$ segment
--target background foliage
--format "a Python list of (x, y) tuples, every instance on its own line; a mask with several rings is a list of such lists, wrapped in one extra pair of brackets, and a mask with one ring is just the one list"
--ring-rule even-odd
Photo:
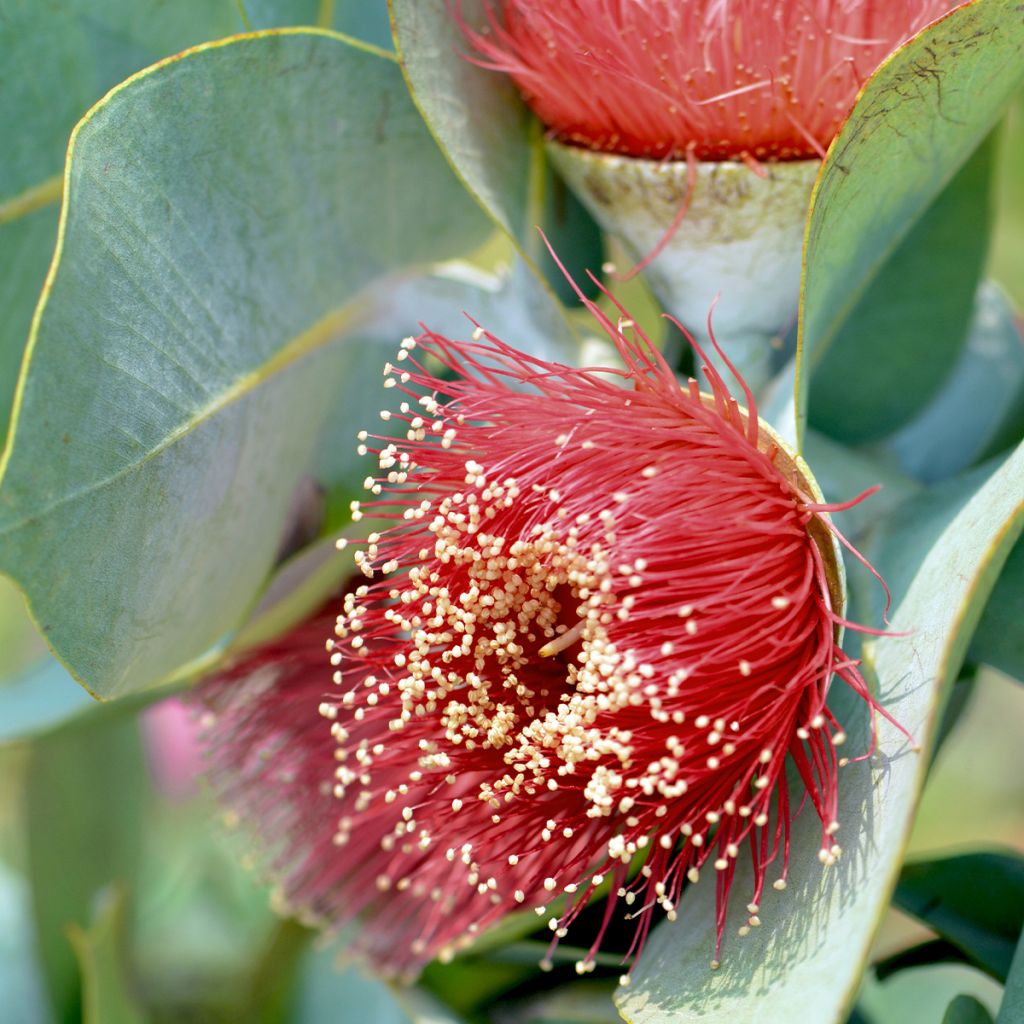
[[(535, 935), (486, 945), (448, 967), (431, 966), (416, 989), (398, 991), (336, 962), (298, 923), (276, 917), (195, 774), (175, 704), (159, 703), (231, 652), (295, 623), (335, 587), (343, 570), (329, 556), (361, 476), (352, 437), (375, 414), (380, 366), (418, 321), (458, 334), (464, 308), (510, 342), (565, 362), (594, 362), (579, 318), (532, 229), (542, 224), (574, 271), (603, 265), (603, 239), (547, 163), (541, 134), (508, 84), (451, 56), (458, 39), (441, 0), (392, 0), (394, 44), (383, 0), (70, 0), (56, 5), (0, 0), (0, 137), (14, 141), (0, 158), (0, 417), (10, 427), (0, 469), (0, 750), (0, 1004), (20, 1022), (325, 1021), (614, 1021), (615, 956), (604, 957), (591, 980), (575, 981), (571, 949), (543, 976)], [(892, 59), (872, 80), (827, 161), (811, 207), (799, 338), (792, 338), (804, 448), (828, 496), (842, 499), (879, 480), (886, 490), (839, 524), (868, 548), (894, 590), (897, 623), (915, 636), (865, 646), (864, 660), (898, 715), (930, 750), (894, 763), (885, 788), (865, 769), (844, 779), (845, 820), (866, 820), (869, 840), (839, 890), (798, 857), (786, 902), (711, 981), (706, 968), (710, 903), (696, 889), (682, 901), (687, 930), (660, 928), (632, 988), (615, 997), (628, 1021), (791, 1020), (795, 1004), (809, 1021), (1012, 1023), (1024, 1010), (1024, 775), (1014, 734), (1024, 717), (1024, 543), (1017, 541), (1024, 513), (1024, 354), (1018, 312), (1024, 300), (1024, 22), (1005, 0), (977, 0)], [(854, 613), (877, 622), (877, 591), (852, 572)], [(643, 322), (658, 311), (640, 284), (625, 294)]]

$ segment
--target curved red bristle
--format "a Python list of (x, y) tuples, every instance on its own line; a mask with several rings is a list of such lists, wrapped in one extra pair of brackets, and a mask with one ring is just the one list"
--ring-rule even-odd
[[(367, 438), (379, 469), (367, 482), (372, 500), (354, 509), (393, 524), (356, 552), (357, 563), (371, 579), (345, 595), (341, 615), (325, 614), (205, 685), (213, 779), (229, 803), (273, 842), (273, 872), (290, 903), (331, 926), (362, 916), (354, 946), (377, 967), (408, 975), (435, 956), (448, 956), (511, 910), (530, 906), (550, 920), (556, 943), (601, 881), (610, 880), (609, 910), (581, 970), (589, 970), (615, 905), (624, 904), (637, 922), (632, 953), (639, 955), (657, 907), (672, 917), (686, 880), (714, 872), (720, 943), (739, 850), (746, 845), (753, 864), (752, 904), (758, 904), (772, 865), (781, 860), (776, 885), (785, 884), (792, 814), (785, 764), (790, 762), (822, 827), (822, 860), (833, 861), (840, 728), (824, 704), (833, 674), (878, 712), (858, 669), (835, 642), (840, 610), (833, 607), (822, 550), (807, 530), (830, 510), (781, 472), (777, 446), (759, 451), (756, 419), (744, 416), (718, 373), (709, 373), (713, 399), (681, 387), (642, 331), (621, 331), (594, 304), (588, 304), (617, 347), (624, 369), (574, 369), (528, 356), (478, 328), (468, 343), (427, 332), (405, 342), (385, 381), (402, 396), (398, 411), (382, 414), (406, 425), (405, 439)], [(335, 685), (328, 686), (321, 647), (331, 625)]]
[(957, 5), (951, 0), (576, 0), (505, 0), (487, 7), (487, 25), (476, 31), (465, 23), (454, 1), (451, 6), (475, 52), (469, 58), (483, 66), (510, 75), (540, 119), (560, 140), (602, 151), (655, 159), (683, 159), (690, 150), (701, 160), (785, 160), (823, 157), (869, 74), (901, 43)]

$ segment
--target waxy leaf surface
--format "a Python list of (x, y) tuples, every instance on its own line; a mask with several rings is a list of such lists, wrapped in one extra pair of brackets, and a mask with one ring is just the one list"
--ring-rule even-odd
[(351, 373), (351, 353), (342, 339), (361, 319), (366, 290), (388, 272), (471, 246), (485, 235), (486, 223), (443, 161), (411, 102), (394, 59), (327, 33), (303, 30), (242, 37), (199, 49), (143, 72), (109, 95), (80, 125), (72, 142), (58, 256), (31, 337), (0, 487), (0, 566), (24, 588), (36, 620), (53, 648), (80, 681), (101, 697), (118, 696), (154, 684), (203, 652), (238, 623), (273, 563), (293, 492), (309, 466), (328, 412), (366, 382)]
[(1011, 446), (1024, 434), (1024, 340), (1012, 306), (998, 285), (986, 281), (978, 290), (968, 339), (942, 388), (912, 421), (884, 443), (906, 473), (926, 482), (936, 482), (958, 474), (980, 460)]
[[(397, 49), (412, 94), (438, 144), (465, 185), (532, 267), (540, 270), (563, 299), (572, 300), (564, 278), (547, 253), (537, 228), (542, 227), (569, 271), (589, 289), (584, 273), (588, 269), (597, 273), (602, 263), (601, 235), (589, 214), (555, 175), (545, 156), (541, 127), (520, 98), (517, 89), (505, 75), (482, 69), (466, 58), (472, 56), (472, 45), (452, 15), (453, 5), (446, 0), (389, 0)], [(467, 24), (477, 29), (486, 25), (485, 0), (462, 0), (458, 7)]]
[(840, 134), (833, 143), (815, 187), (805, 243), (796, 398), (798, 423), (801, 429), (806, 421), (808, 380), (868, 286), (918, 218), (985, 137), (1024, 80), (1024, 8), (1011, 0), (974, 0), (963, 5), (896, 51), (871, 77)]
[(989, 138), (967, 162), (912, 229), (873, 280), (814, 370), (811, 382), (809, 415), (811, 425), (844, 442), (857, 443), (884, 437), (913, 419), (949, 378), (966, 341), (974, 307), (975, 294), (986, 258), (989, 238), (989, 188), (992, 176), (993, 144)]
[[(714, 887), (703, 880), (683, 895), (676, 923), (659, 925), (649, 940), (630, 987), (619, 990), (617, 1002), (630, 1024), (719, 1024), (752, 1018), (770, 1024), (792, 1021), (795, 1006), (804, 1020), (833, 1024), (842, 1021), (855, 992), (870, 943), (896, 879), (945, 692), (956, 675), (981, 608), (1024, 521), (1024, 504), (1019, 485), (1024, 466), (1024, 445), (1007, 460), (975, 480), (966, 498), (958, 491), (945, 496), (955, 510), (924, 551), (909, 542), (919, 523), (910, 518), (881, 544), (880, 570), (896, 585), (893, 630), (913, 632), (863, 643), (865, 666), (886, 709), (915, 737), (923, 752), (914, 752), (905, 736), (886, 721), (880, 721), (878, 756), (841, 769), (839, 815), (842, 856), (835, 868), (823, 869), (817, 858), (822, 830), (813, 814), (803, 813), (794, 824), (789, 887), (782, 894), (769, 889), (759, 913), (764, 925), (740, 939), (735, 932), (746, 918), (744, 889), (750, 883), (743, 858), (736, 876), (719, 971), (708, 968), (715, 946)], [(837, 685), (829, 703), (848, 732), (846, 756), (864, 753), (870, 742), (868, 723), (856, 699)]]
[[(0, 162), (0, 308), (5, 312), (0, 321), (0, 437), (6, 432), (16, 379), (31, 319), (54, 247), (63, 182), (61, 173), (68, 137), (77, 120), (114, 85), (141, 68), (185, 48), (251, 28), (312, 23), (318, 0), (251, 0), (244, 5), (235, 0), (66, 0), (57, 3), (0, 0), (0, 137), (3, 141), (3, 158)], [(360, 34), (349, 12), (344, 30)]]

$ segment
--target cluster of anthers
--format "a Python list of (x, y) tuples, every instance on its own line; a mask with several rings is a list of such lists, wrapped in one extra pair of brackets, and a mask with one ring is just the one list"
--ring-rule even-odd
[[(711, 368), (711, 395), (684, 386), (628, 320), (615, 325), (592, 307), (617, 347), (625, 369), (572, 369), (526, 356), (478, 328), (467, 343), (429, 333), (404, 341), (384, 384), (403, 395), (398, 410), (380, 414), (405, 437), (360, 435), (360, 452), (375, 455), (380, 470), (365, 481), (371, 500), (353, 503), (353, 517), (379, 526), (354, 553), (368, 581), (348, 591), (329, 648), (336, 692), (327, 694), (310, 655), (311, 636), (328, 620), (320, 618), (231, 671), (250, 687), (216, 688), (222, 716), (215, 777), (231, 780), (220, 788), (269, 822), (278, 845), (276, 872), (288, 902), (333, 925), (361, 916), (354, 947), (376, 965), (409, 976), (436, 955), (445, 960), (510, 911), (529, 907), (548, 922), (554, 948), (593, 896), (608, 896), (602, 924), (577, 969), (588, 972), (618, 905), (636, 922), (627, 961), (640, 953), (657, 907), (673, 920), (684, 888), (710, 872), (716, 892), (719, 948), (741, 851), (752, 861), (744, 932), (759, 926), (763, 888), (786, 886), (795, 778), (822, 823), (821, 862), (836, 861), (837, 752), (845, 736), (825, 701), (834, 674), (877, 711), (860, 673), (837, 645), (842, 600), (834, 529), (800, 464), (759, 421), (749, 392), (744, 412)], [(315, 692), (335, 743), (292, 709)]]

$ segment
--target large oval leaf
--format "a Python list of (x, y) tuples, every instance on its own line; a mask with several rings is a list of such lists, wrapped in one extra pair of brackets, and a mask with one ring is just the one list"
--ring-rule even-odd
[(814, 371), (811, 383), (809, 415), (811, 425), (844, 442), (857, 443), (884, 437), (911, 420), (949, 379), (967, 337), (976, 291), (987, 254), (990, 216), (989, 189), (992, 176), (993, 141), (989, 138), (968, 161), (911, 230), (868, 287)]
[[(908, 516), (899, 532), (884, 539), (882, 570), (895, 578), (900, 560), (912, 562), (892, 626), (913, 633), (864, 644), (865, 668), (877, 677), (877, 689), (886, 708), (914, 735), (926, 753), (913, 753), (901, 733), (884, 721), (879, 724), (879, 753), (872, 761), (849, 764), (841, 774), (839, 814), (845, 850), (837, 868), (825, 871), (817, 860), (821, 827), (810, 813), (798, 818), (793, 831), (793, 856), (789, 888), (782, 895), (770, 891), (760, 910), (765, 926), (738, 940), (735, 929), (746, 920), (742, 894), (748, 879), (739, 870), (720, 971), (709, 970), (715, 940), (713, 888), (700, 883), (683, 896), (677, 924), (663, 924), (653, 933), (629, 988), (619, 991), (618, 1006), (631, 1024), (681, 1024), (690, 1020), (708, 1024), (753, 1020), (770, 1024), (793, 1021), (796, 1007), (802, 1020), (836, 1024), (853, 998), (873, 934), (895, 882), (946, 687), (956, 675), (978, 615), (1024, 518), (1020, 482), (1024, 469), (1024, 445), (965, 498), (960, 494), (943, 495), (958, 511), (946, 522), (936, 513), (934, 542), (921, 551), (907, 540), (917, 532), (918, 521)], [(868, 726), (848, 691), (839, 691), (831, 702), (839, 719), (848, 725), (850, 751), (858, 753), (868, 748)]]
[[(602, 262), (601, 235), (592, 218), (551, 169), (544, 149), (541, 128), (520, 98), (517, 89), (506, 76), (481, 69), (466, 59), (472, 48), (452, 14), (453, 6), (446, 0), (388, 0), (392, 14), (395, 42), (411, 92), (425, 120), (459, 177), (532, 268), (541, 271), (564, 298), (572, 299), (561, 274), (548, 255), (536, 227), (542, 226), (572, 275), (583, 280), (585, 270), (598, 271)], [(464, 0), (458, 7), (466, 23), (479, 27), (485, 23), (484, 0)]]
[(1008, 0), (975, 0), (968, 2), (897, 50), (871, 77), (841, 133), (833, 143), (815, 186), (805, 244), (796, 399), (799, 429), (806, 420), (808, 378), (875, 275), (918, 218), (990, 130), (1024, 79), (1024, 10)]
[(906, 472), (929, 483), (956, 475), (977, 462), (1015, 444), (1024, 434), (1024, 338), (1012, 307), (1001, 289), (992, 282), (985, 282), (976, 295), (974, 315), (967, 342), (945, 384), (918, 416), (884, 444)]
[(34, 309), (54, 246), (63, 181), (61, 171), (70, 131), (86, 109), (120, 81), (150, 63), (190, 46), (255, 27), (309, 23), (317, 0), (261, 0), (243, 5), (234, 0), (68, 0), (57, 3), (24, 3), (17, 0), (0, 0), (0, 136), (4, 141), (4, 154), (0, 164), (0, 308), (5, 312), (0, 321), (0, 437), (5, 434), (17, 375)]
[(242, 37), (198, 49), (142, 72), (109, 95), (77, 128), (71, 145), (58, 254), (33, 329), (0, 489), (0, 566), (25, 589), (37, 621), (56, 652), (98, 696), (116, 696), (152, 684), (199, 654), (237, 623), (271, 566), (294, 487), (308, 465), (328, 409), (366, 381), (346, 380), (348, 352), (338, 341), (358, 320), (361, 293), (383, 274), (406, 264), (459, 251), (485, 236), (486, 221), (452, 176), (408, 97), (399, 69), (391, 56), (327, 33), (303, 30)]

